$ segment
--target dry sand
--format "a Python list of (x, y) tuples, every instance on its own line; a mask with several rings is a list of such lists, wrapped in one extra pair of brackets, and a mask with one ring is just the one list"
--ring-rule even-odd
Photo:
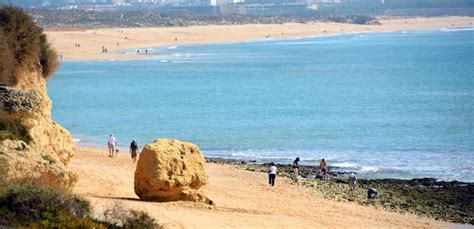
[[(370, 31), (395, 31), (472, 26), (474, 18), (470, 17), (440, 17), (438, 18), (419, 18), (403, 19), (381, 20), (382, 25), (363, 25), (332, 23), (290, 24), (259, 24), (237, 25), (218, 25), (183, 27), (136, 28), (118, 28), (76, 31), (66, 30), (62, 31), (45, 29), (47, 36), (64, 60), (95, 60), (141, 58), (149, 57), (146, 55), (117, 54), (112, 52), (119, 50), (128, 49), (134, 50), (140, 48), (146, 48), (164, 46), (171, 46), (187, 44), (201, 44), (235, 42), (264, 39), (268, 34), (273, 39), (335, 34)], [(103, 46), (108, 49), (107, 55), (101, 52)], [(75, 47), (75, 43), (80, 43), (80, 48)]]
[(69, 166), (80, 176), (74, 192), (88, 199), (97, 213), (118, 203), (125, 207), (140, 210), (145, 210), (167, 228), (274, 228), (423, 228), (451, 227), (455, 225), (409, 215), (387, 212), (370, 207), (361, 206), (354, 203), (345, 203), (328, 200), (314, 194), (310, 189), (294, 185), (286, 178), (277, 177), (276, 186), (272, 188), (267, 183), (267, 174), (240, 170), (229, 165), (207, 164), (207, 170), (209, 177), (209, 184), (203, 188), (207, 196), (215, 202), (215, 207), (211, 208), (206, 205), (186, 202), (177, 202), (161, 203), (140, 201), (134, 192), (133, 185), (134, 168), (128, 152), (122, 152), (119, 158), (109, 158), (106, 149), (86, 148), (79, 148)]

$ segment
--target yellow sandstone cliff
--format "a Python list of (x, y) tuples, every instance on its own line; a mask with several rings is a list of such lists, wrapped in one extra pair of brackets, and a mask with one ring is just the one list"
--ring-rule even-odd
[(7, 181), (14, 180), (35, 182), (58, 188), (69, 188), (76, 182), (77, 177), (65, 167), (74, 153), (75, 144), (68, 131), (61, 127), (51, 119), (51, 101), (48, 96), (46, 84), (47, 78), (57, 66), (57, 57), (47, 42), (40, 28), (36, 27), (30, 18), (20, 10), (13, 8), (5, 8), (0, 10), (3, 28), (0, 27), (0, 43), (0, 174), (0, 178)]

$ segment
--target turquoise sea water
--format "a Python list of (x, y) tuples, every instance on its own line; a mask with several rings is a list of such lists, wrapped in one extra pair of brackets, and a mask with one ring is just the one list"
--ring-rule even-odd
[(144, 60), (65, 62), (49, 83), (49, 93), (53, 103), (53, 119), (71, 131), (82, 145), (105, 145), (109, 133), (114, 133), (123, 148), (135, 137), (142, 145), (156, 138), (176, 138), (196, 143), (207, 156), (282, 162), (288, 163), (298, 155), (305, 164), (318, 164), (321, 158), (326, 158), (330, 164), (357, 171), (364, 177), (395, 177), (399, 178), (432, 177), (448, 180), (474, 181), (474, 28), (421, 31), (388, 33), (368, 33), (283, 40), (270, 40), (232, 44), (184, 46), (148, 49), (149, 53), (157, 53), (156, 57)]

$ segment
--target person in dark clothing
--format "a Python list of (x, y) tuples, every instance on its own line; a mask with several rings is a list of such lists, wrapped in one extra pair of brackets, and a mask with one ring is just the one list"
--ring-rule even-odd
[(299, 162), (300, 160), (298, 156), (294, 161), (293, 164), (292, 169), (293, 167), (294, 173), (294, 178), (297, 183), (298, 183), (299, 167)]
[(130, 150), (128, 151), (130, 151), (133, 163), (136, 164), (138, 153), (139, 148), (138, 144), (135, 139), (133, 139), (130, 145)]

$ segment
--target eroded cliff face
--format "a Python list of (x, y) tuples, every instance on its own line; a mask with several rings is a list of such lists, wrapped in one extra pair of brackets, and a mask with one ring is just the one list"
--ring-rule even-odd
[(42, 70), (39, 64), (37, 68), (18, 71), (18, 80), (15, 85), (8, 85), (4, 84), (0, 85), (0, 121), (12, 123), (18, 123), (24, 126), (30, 139), (14, 140), (7, 139), (0, 142), (0, 173), (5, 180), (26, 180), (43, 184), (59, 188), (70, 188), (76, 182), (77, 177), (65, 167), (74, 153), (75, 144), (69, 132), (60, 126), (51, 119), (51, 101), (47, 94), (46, 79), (41, 75)]

